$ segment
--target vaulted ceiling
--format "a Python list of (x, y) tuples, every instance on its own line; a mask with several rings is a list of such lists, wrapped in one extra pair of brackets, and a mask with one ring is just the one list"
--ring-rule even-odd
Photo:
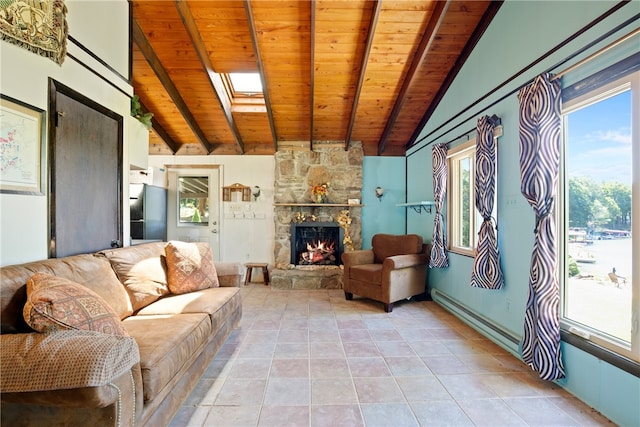
[[(402, 156), (415, 142), (419, 132), (498, 9), (501, 2), (477, 0), (438, 1), (416, 0), (214, 0), (180, 0), (174, 1), (132, 0), (133, 18), (133, 86), (145, 109), (154, 114), (149, 154), (230, 154), (262, 155), (285, 149), (312, 149), (320, 145), (347, 147), (349, 141), (361, 141), (366, 155)], [(264, 95), (235, 97), (225, 88), (225, 73), (259, 72)]]

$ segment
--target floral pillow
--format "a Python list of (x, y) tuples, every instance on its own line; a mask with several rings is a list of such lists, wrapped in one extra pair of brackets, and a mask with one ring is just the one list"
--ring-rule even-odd
[(213, 255), (210, 246), (205, 243), (189, 243), (177, 241), (172, 241), (167, 244), (165, 248), (167, 267), (167, 282), (170, 291), (175, 294), (182, 294), (208, 288), (220, 286), (215, 266), (213, 260)]
[(79, 330), (87, 330), (118, 335), (129, 336), (116, 312), (97, 294), (88, 288), (67, 279), (42, 273), (35, 273), (27, 282), (27, 301), (23, 309), (23, 316), (27, 324), (33, 329), (39, 332), (74, 329)]

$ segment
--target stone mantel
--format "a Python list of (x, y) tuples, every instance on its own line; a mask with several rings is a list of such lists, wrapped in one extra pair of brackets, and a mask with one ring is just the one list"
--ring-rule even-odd
[(314, 207), (318, 208), (325, 207), (345, 207), (352, 208), (363, 207), (363, 204), (351, 204), (329, 203), (274, 203), (273, 205), (277, 207)]

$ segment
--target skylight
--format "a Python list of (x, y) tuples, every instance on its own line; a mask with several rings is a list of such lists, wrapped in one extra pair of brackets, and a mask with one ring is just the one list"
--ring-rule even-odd
[(262, 94), (262, 88), (261, 81), (259, 73), (228, 73), (228, 76), (231, 83), (234, 94), (241, 94), (245, 95), (254, 94)]

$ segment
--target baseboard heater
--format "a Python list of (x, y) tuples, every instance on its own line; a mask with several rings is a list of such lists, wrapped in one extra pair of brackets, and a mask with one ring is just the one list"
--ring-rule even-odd
[(486, 335), (507, 350), (516, 355), (519, 353), (518, 349), (521, 338), (499, 326), (465, 306), (441, 291), (437, 289), (431, 289), (431, 296), (434, 301), (460, 318), (473, 328), (484, 335)]

